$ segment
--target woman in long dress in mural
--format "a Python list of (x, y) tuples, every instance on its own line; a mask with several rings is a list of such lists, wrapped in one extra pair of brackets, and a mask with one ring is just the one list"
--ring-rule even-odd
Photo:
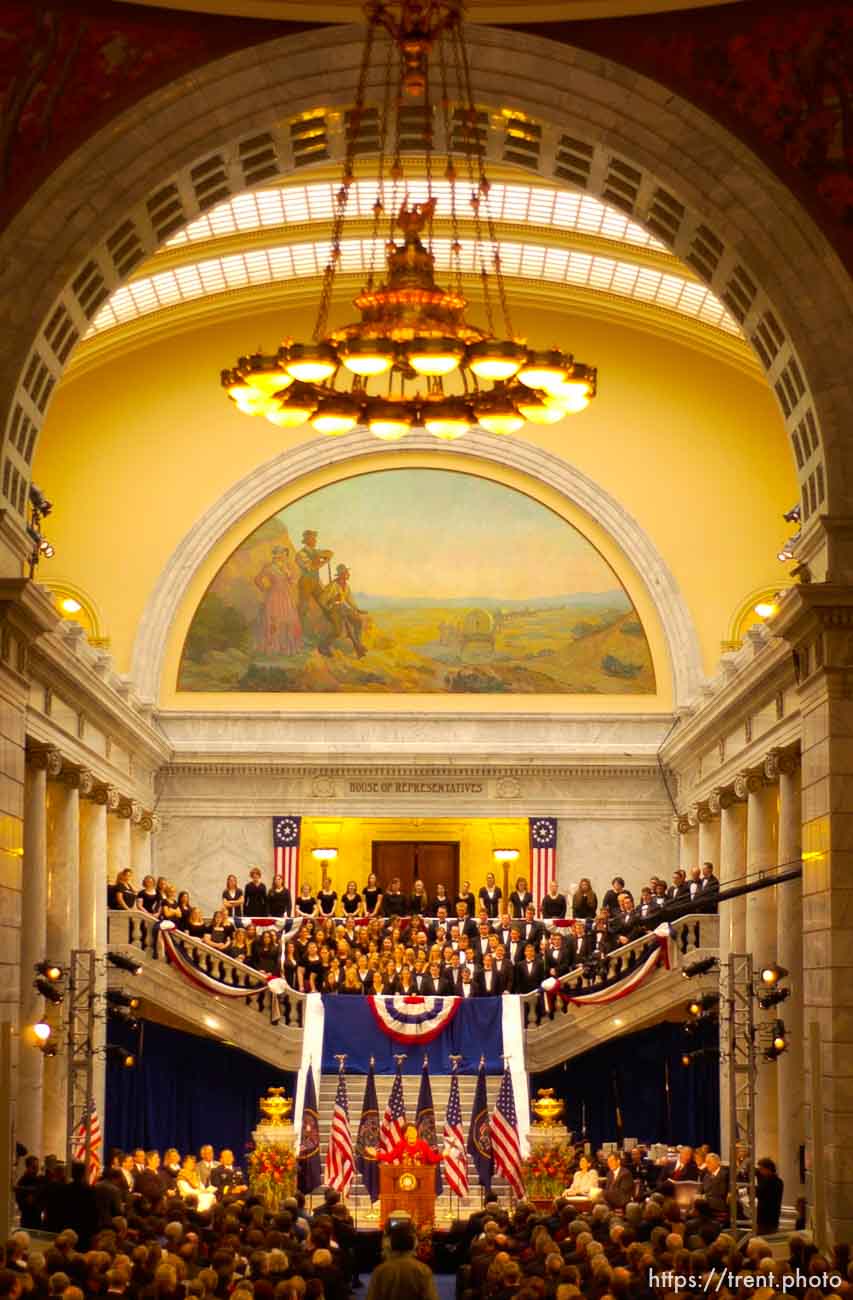
[(264, 597), (260, 618), (259, 649), (263, 655), (293, 655), (302, 648), (302, 628), (297, 605), (298, 572), (292, 550), (288, 545), (277, 545), (272, 548), (271, 559), (253, 580)]

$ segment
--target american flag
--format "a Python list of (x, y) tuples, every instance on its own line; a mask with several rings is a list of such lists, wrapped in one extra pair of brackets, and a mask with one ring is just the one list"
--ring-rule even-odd
[(450, 1190), (459, 1197), (467, 1196), (469, 1189), (469, 1183), (462, 1122), (458, 1077), (455, 1071), (452, 1076), (443, 1133), (444, 1149), (444, 1171)]
[(547, 892), (548, 885), (551, 879), (555, 878), (557, 835), (557, 819), (552, 817), (529, 818), (529, 826), (531, 861), (531, 890), (537, 913), (540, 909), (541, 901)]
[(286, 815), (273, 817), (274, 874), (283, 878), (285, 888), (289, 890), (292, 901), (295, 906), (298, 886), (301, 816)]
[(405, 1105), (401, 1075), (399, 1065), (382, 1121), (380, 1129), (380, 1150), (389, 1151), (401, 1140), (405, 1133), (406, 1125)]
[(512, 1081), (508, 1064), (506, 1064), (495, 1110), (491, 1119), (491, 1137), (494, 1156), (495, 1171), (504, 1174), (515, 1195), (520, 1198), (523, 1191), (520, 1144), (517, 1118)]
[(102, 1137), (100, 1123), (94, 1099), (90, 1099), (74, 1136), (74, 1143), (72, 1149), (72, 1159), (85, 1162), (87, 1143), (87, 1129), (90, 1135), (88, 1177), (90, 1183), (95, 1182), (100, 1174), (102, 1165), (100, 1154)]
[(325, 1167), (325, 1181), (327, 1185), (339, 1191), (343, 1197), (347, 1197), (354, 1173), (354, 1152), (349, 1122), (348, 1105), (345, 1077), (342, 1071), (338, 1074), (338, 1082)]

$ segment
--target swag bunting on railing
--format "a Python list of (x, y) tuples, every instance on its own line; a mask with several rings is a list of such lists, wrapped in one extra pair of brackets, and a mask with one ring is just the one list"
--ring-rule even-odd
[(670, 935), (668, 926), (654, 933), (654, 947), (645, 960), (625, 977), (613, 985), (579, 994), (571, 992), (555, 978), (545, 980), (541, 986), (548, 1012), (552, 1013), (559, 1000), (563, 1005), (592, 1006), (604, 1005), (620, 1000), (633, 992), (661, 965), (666, 971), (671, 970)]

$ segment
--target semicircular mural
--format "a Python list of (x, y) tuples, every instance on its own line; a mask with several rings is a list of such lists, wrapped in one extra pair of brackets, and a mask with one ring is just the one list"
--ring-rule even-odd
[(184, 642), (177, 689), (198, 692), (324, 692), (518, 694), (650, 694), (656, 690), (651, 654), (640, 619), (618, 578), (589, 540), (552, 510), (516, 489), (466, 472), (408, 467), (370, 472), (320, 487), (279, 511), (247, 537), (222, 566), (199, 604)]

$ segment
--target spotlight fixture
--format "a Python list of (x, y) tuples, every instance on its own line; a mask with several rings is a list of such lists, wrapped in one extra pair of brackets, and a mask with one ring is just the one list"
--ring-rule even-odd
[(801, 508), (799, 503), (797, 503), (788, 511), (784, 512), (783, 517), (786, 522), (793, 524), (799, 524), (801, 520)]
[(63, 993), (56, 985), (47, 978), (43, 976), (39, 976), (34, 982), (34, 986), (39, 993), (48, 1001), (55, 1004), (60, 1004), (63, 1000)]
[(786, 1049), (787, 1045), (786, 1029), (783, 1020), (779, 1019), (774, 1020), (772, 1045), (773, 1049), (780, 1053)]
[(759, 1005), (762, 1010), (768, 1010), (786, 1000), (790, 995), (791, 989), (784, 987), (779, 987), (766, 992), (759, 992), (757, 996)]
[(39, 544), (39, 548), (40, 554), (46, 558), (52, 558), (55, 554), (55, 549), (48, 539), (42, 538)]
[(720, 998), (718, 993), (709, 992), (696, 999), (694, 999), (689, 1003), (687, 1008), (688, 1014), (694, 1018), (704, 1018), (709, 1016), (717, 1010)]
[(51, 1058), (58, 1056), (58, 1048), (54, 1042), (47, 1041), (40, 1044), (40, 1050), (43, 1056)]
[(109, 1062), (113, 1062), (127, 1069), (133, 1068), (136, 1063), (136, 1058), (134, 1054), (125, 1050), (124, 1048), (117, 1044), (107, 1044), (103, 1050), (105, 1058)]
[(142, 970), (142, 966), (135, 960), (121, 953), (111, 951), (106, 954), (108, 962), (120, 969), (135, 975), (141, 974)]
[(692, 1053), (686, 1052), (681, 1055), (681, 1061), (682, 1065), (686, 1068), (690, 1066), (692, 1062)]
[[(294, 429), (309, 424), (319, 433), (336, 437), (362, 423), (379, 439), (392, 442), (421, 427), (440, 440), (454, 441), (476, 425), (494, 435), (512, 434), (526, 424), (556, 424), (589, 405), (597, 390), (597, 372), (563, 347), (531, 347), (514, 331), (479, 130), (480, 111), (472, 87), (462, 0), (369, 0), (365, 7), (367, 25), (355, 104), (348, 115), (344, 159), (334, 203), (329, 246), (311, 341), (284, 340), (275, 351), (242, 356), (219, 376), (228, 398), (243, 415), (264, 417), (281, 428)], [(355, 166), (365, 123), (377, 112), (366, 104), (366, 86), (377, 86), (385, 105), (378, 118), (379, 171), (369, 237), (370, 268), (353, 304), (359, 318), (330, 330), (329, 317), (353, 204)], [(441, 215), (448, 219), (450, 262), (446, 283), (437, 284), (434, 228), (438, 201), (432, 180), (438, 166), (433, 144), (436, 119), (442, 119), (447, 154), (441, 161), (451, 200)], [(428, 124), (421, 148), (426, 176), (425, 198), (412, 202), (400, 141), (409, 131), (411, 113)], [(469, 322), (462, 277), (473, 268), (484, 299), (485, 321)], [(469, 269), (459, 229), (459, 214), (467, 208), (474, 224), (473, 267)]]
[(51, 513), (53, 506), (52, 504), (34, 483), (30, 485), (29, 494), (29, 500), (33, 510), (43, 517), (47, 516)]
[(38, 1021), (32, 1027), (33, 1033), (40, 1044), (46, 1043), (51, 1036), (52, 1032), (51, 1026), (46, 1021)]
[(63, 974), (62, 967), (55, 963), (47, 960), (42, 960), (35, 965), (35, 970), (38, 974), (55, 983), (61, 979)]
[(795, 549), (800, 539), (801, 534), (798, 532), (796, 535), (788, 539), (777, 554), (777, 558), (780, 562), (787, 563), (795, 558)]
[(134, 1026), (139, 1022), (134, 1012), (126, 1007), (118, 1006), (109, 1006), (108, 1011), (109, 1016), (113, 1019)]
[(771, 986), (775, 985), (782, 979), (788, 975), (788, 971), (777, 963), (772, 963), (767, 966), (762, 968), (760, 974), (762, 983)]
[(108, 990), (105, 996), (108, 1004), (114, 1008), (127, 1008), (133, 1011), (138, 1010), (140, 1005), (140, 999), (125, 993), (119, 990)]
[(719, 961), (718, 957), (709, 957), (689, 963), (682, 968), (682, 976), (689, 979), (706, 974), (718, 967)]

